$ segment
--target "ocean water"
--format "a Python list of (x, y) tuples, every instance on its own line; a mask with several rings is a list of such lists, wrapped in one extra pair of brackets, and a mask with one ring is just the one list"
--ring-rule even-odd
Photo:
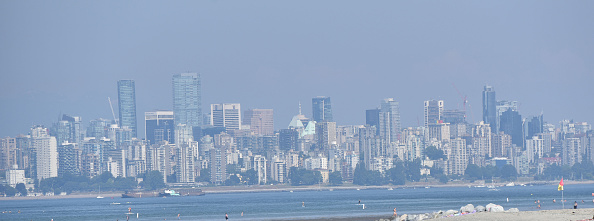
[[(491, 191), (487, 188), (451, 187), (436, 188), (351, 190), (244, 193), (218, 194), (207, 194), (203, 196), (155, 198), (104, 198), (33, 200), (16, 200), (0, 201), (0, 210), (13, 212), (0, 214), (0, 220), (40, 220), (49, 221), (74, 220), (81, 221), (126, 220), (128, 215), (129, 220), (178, 220), (178, 213), (180, 220), (223, 220), (226, 212), (231, 220), (280, 220), (305, 219), (325, 217), (342, 217), (391, 215), (395, 206), (399, 214), (421, 213), (452, 209), (456, 210), (469, 203), (476, 206), (491, 203), (502, 205), (506, 209), (517, 207), (522, 211), (529, 210), (537, 210), (534, 200), (540, 200), (542, 209), (562, 209), (561, 192), (557, 191), (557, 186), (547, 185), (544, 186), (530, 186), (498, 187), (499, 191)], [(565, 208), (572, 208), (574, 200), (579, 202), (578, 208), (594, 208), (593, 198), (594, 184), (565, 185), (564, 198), (566, 199)], [(132, 214), (128, 214), (128, 208), (132, 209)], [(557, 199), (557, 203), (553, 203), (553, 199)], [(358, 204), (359, 199), (364, 206)], [(121, 203), (113, 206), (112, 203)]]

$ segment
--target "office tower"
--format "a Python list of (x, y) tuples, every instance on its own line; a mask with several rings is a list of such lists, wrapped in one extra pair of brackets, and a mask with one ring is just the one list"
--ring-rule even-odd
[(427, 141), (431, 142), (432, 140), (440, 142), (443, 141), (448, 141), (450, 138), (450, 129), (449, 124), (445, 123), (440, 123), (436, 124), (432, 124), (428, 125), (428, 128)]
[(58, 122), (53, 125), (52, 130), (50, 130), (50, 135), (55, 136), (57, 140), (58, 146), (65, 142), (74, 143), (79, 143), (83, 140), (82, 127), (82, 121), (81, 117), (66, 115), (68, 114), (63, 114), (62, 118)]
[(496, 113), (497, 130), (500, 130), (500, 126), (499, 124), (501, 121), (500, 116), (501, 118), (502, 113), (510, 109), (514, 111), (518, 111), (519, 102), (517, 101), (511, 101), (502, 100), (495, 102), (497, 103), (496, 108)]
[(297, 129), (291, 128), (293, 129), (281, 129), (279, 132), (279, 149), (285, 151), (294, 150), (298, 150), (297, 148), (298, 146), (299, 132)]
[(211, 104), (211, 125), (215, 127), (225, 127), (227, 131), (235, 130), (239, 130), (242, 126), (241, 115), (241, 109), (239, 103), (230, 103), (226, 104)]
[(41, 126), (34, 126), (31, 130), (32, 145), (35, 150), (36, 154), (37, 172), (37, 179), (41, 180), (44, 179), (58, 176), (58, 160), (57, 143), (56, 138), (49, 135), (48, 129)]
[(316, 135), (316, 139), (318, 147), (321, 150), (327, 150), (333, 148), (333, 146), (337, 145), (336, 134), (336, 122), (319, 122), (315, 124), (316, 128), (315, 130)]
[(442, 114), (444, 110), (444, 101), (442, 100), (429, 100), (424, 102), (424, 116), (425, 122), (424, 126), (426, 127), (430, 124), (439, 123), (442, 118)]
[(149, 144), (153, 144), (158, 143), (165, 140), (169, 143), (175, 143), (174, 137), (175, 133), (174, 116), (174, 111), (161, 110), (159, 111), (145, 112), (145, 137)]
[(457, 124), (465, 123), (466, 121), (466, 113), (462, 110), (445, 110), (442, 112), (441, 121), (442, 119), (444, 123)]
[(491, 86), (486, 85), (482, 94), (483, 114), (483, 120), (485, 124), (489, 124), (491, 128), (491, 131), (498, 131), (497, 123), (496, 102), (496, 94), (494, 88)]
[(575, 138), (571, 137), (573, 138), (565, 138), (562, 142), (562, 161), (563, 165), (573, 166), (576, 163), (580, 163), (582, 160), (582, 156), (581, 152), (583, 147), (579, 138)]
[(132, 137), (137, 137), (137, 126), (136, 107), (135, 84), (134, 80), (119, 80), (118, 83), (118, 96), (119, 118), (119, 124), (120, 128), (128, 128), (132, 130)]
[[(401, 124), (400, 122), (399, 103), (392, 98), (388, 98), (383, 100), (380, 106), (380, 132), (381, 134), (382, 123), (385, 123), (386, 127), (389, 128), (389, 141), (392, 142), (399, 140), (400, 136)], [(387, 113), (389, 117), (385, 117), (382, 121), (382, 112)]]
[(202, 108), (201, 79), (199, 74), (195, 73), (183, 73), (179, 74), (175, 74), (172, 79), (173, 85), (173, 110), (175, 114), (175, 125), (180, 124), (185, 124), (194, 127), (198, 127), (202, 126)]
[(508, 156), (507, 152), (506, 150), (510, 147), (512, 146), (511, 137), (511, 136), (502, 132), (498, 132), (500, 133), (493, 133), (492, 140), (491, 138), (492, 144), (492, 156), (495, 157), (504, 157)]
[(312, 108), (313, 120), (317, 122), (327, 121), (332, 122), (334, 121), (333, 118), (331, 103), (330, 97), (318, 96), (319, 97), (312, 98)]
[(243, 119), (242, 125), (250, 125), (250, 130), (256, 134), (263, 135), (274, 135), (274, 130), (273, 109), (250, 109), (243, 112)]
[(500, 131), (501, 131), (511, 136), (512, 140), (512, 144), (514, 144), (519, 147), (523, 147), (524, 136), (523, 135), (523, 128), (521, 115), (516, 111), (509, 109), (507, 111), (503, 112), (500, 118), (501, 122), (500, 123)]
[(14, 169), (14, 166), (18, 165), (17, 164), (17, 149), (16, 140), (17, 139), (8, 137), (6, 138), (0, 138), (0, 171), (9, 170)]
[(91, 120), (89, 124), (89, 126), (87, 126), (86, 136), (89, 137), (101, 138), (102, 137), (107, 137), (107, 133), (109, 126), (110, 128), (111, 121), (106, 119), (98, 118), (100, 119)]
[(543, 115), (541, 114), (542, 115), (532, 117), (526, 124), (526, 138), (531, 138), (536, 135), (540, 133), (543, 133), (543, 123), (544, 125), (543, 119)]
[(377, 131), (376, 130), (376, 135), (379, 135), (380, 131), (379, 132), (380, 116), (380, 109), (378, 108), (374, 108), (376, 109), (372, 109), (366, 110), (366, 125), (375, 126)]
[(256, 172), (258, 180), (258, 184), (266, 184), (267, 180), (267, 161), (265, 157), (260, 155), (255, 155), (253, 158), (253, 168)]

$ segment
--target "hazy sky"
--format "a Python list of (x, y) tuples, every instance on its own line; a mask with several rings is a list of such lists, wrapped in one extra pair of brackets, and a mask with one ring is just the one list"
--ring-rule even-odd
[(201, 1), (0, 1), (0, 138), (29, 132), (30, 125), (41, 124), (49, 127), (63, 113), (82, 117), (86, 127), (91, 119), (112, 118), (107, 98), (111, 96), (117, 113), (117, 80), (132, 79), (136, 81), (139, 135), (144, 135), (144, 112), (156, 109), (172, 109), (171, 76), (186, 71), (202, 73), (203, 111), (209, 111), (209, 104), (240, 102), (243, 108), (274, 108), (276, 129), (285, 128), (298, 110), (298, 101), (302, 102), (304, 114), (311, 117), (311, 98), (320, 95), (331, 97), (335, 119), (339, 125), (364, 124), (365, 110), (377, 107), (383, 98), (392, 97), (399, 101), (403, 126), (417, 126), (417, 118), (423, 125), (423, 101), (432, 98), (445, 100), (446, 110), (460, 107), (462, 100), (451, 83), (454, 83), (468, 99), (473, 111), (467, 115), (475, 121), (482, 120), (481, 93), (484, 84), (494, 85), (498, 100), (516, 100), (521, 102), (520, 113), (525, 117), (544, 112), (545, 121), (557, 124), (560, 119), (594, 122), (594, 1)]

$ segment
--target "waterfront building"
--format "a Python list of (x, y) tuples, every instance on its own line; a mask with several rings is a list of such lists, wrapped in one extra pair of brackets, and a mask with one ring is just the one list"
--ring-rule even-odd
[(58, 176), (58, 161), (57, 142), (55, 137), (49, 135), (49, 130), (41, 126), (34, 126), (31, 130), (31, 144), (35, 150), (36, 156), (36, 166), (37, 170), (36, 173), (37, 177), (36, 178), (40, 180), (44, 179)]
[(134, 80), (119, 80), (117, 84), (118, 88), (118, 96), (119, 118), (119, 125), (121, 129), (126, 127), (132, 130), (132, 137), (137, 138), (137, 124), (136, 103), (135, 88), (135, 84)]

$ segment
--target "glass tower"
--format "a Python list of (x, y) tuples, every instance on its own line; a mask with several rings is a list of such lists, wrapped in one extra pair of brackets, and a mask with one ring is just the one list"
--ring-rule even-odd
[(497, 113), (496, 106), (497, 105), (496, 100), (496, 94), (494, 88), (491, 86), (486, 85), (482, 94), (483, 114), (483, 119), (484, 123), (489, 124), (490, 124), (491, 130), (492, 131), (498, 131)]
[(202, 126), (202, 118), (201, 95), (201, 82), (200, 75), (196, 73), (182, 73), (180, 74), (175, 74), (172, 79), (173, 87), (173, 106), (175, 117), (175, 125), (181, 124), (185, 124), (192, 127), (197, 127)]
[[(380, 129), (380, 136), (384, 136), (385, 139), (389, 134), (389, 141), (392, 142), (399, 140), (401, 127), (399, 107), (399, 103), (392, 98), (386, 98), (381, 102), (380, 109), (380, 123), (379, 121)], [(383, 129), (381, 128), (386, 128), (390, 132), (386, 131), (387, 134), (382, 134)]]
[(137, 126), (136, 109), (135, 88), (135, 84), (134, 80), (119, 80), (118, 83), (118, 96), (119, 118), (119, 126), (122, 128), (127, 127), (132, 130), (132, 137), (137, 137)]
[(312, 98), (312, 108), (313, 120), (317, 122), (324, 122), (322, 121), (330, 122), (334, 122), (332, 114), (332, 111), (330, 97), (319, 96), (319, 97)]

